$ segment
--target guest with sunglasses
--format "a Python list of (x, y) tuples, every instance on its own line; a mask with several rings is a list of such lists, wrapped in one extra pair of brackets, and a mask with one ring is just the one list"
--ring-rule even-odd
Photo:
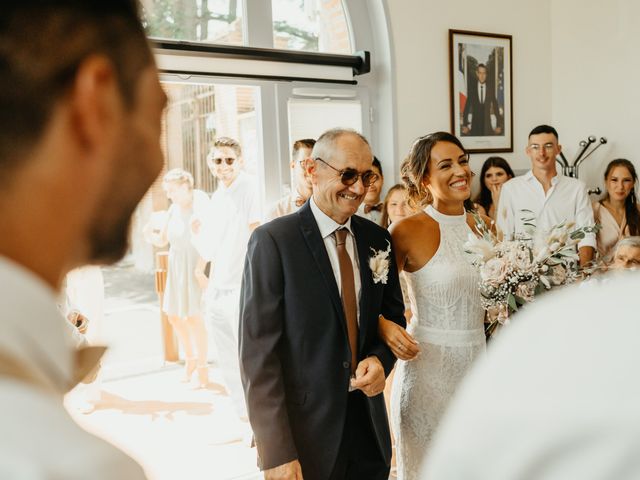
[[(361, 216), (370, 220), (377, 224), (381, 224), (383, 205), (381, 201), (381, 195), (384, 179), (383, 177), (381, 164), (378, 158), (374, 156), (372, 166), (372, 170), (376, 173), (378, 178), (373, 182), (369, 186), (363, 202), (358, 210), (357, 215)], [(381, 226), (386, 227), (386, 225)]]
[(294, 142), (292, 150), (292, 158), (290, 163), (291, 175), (291, 193), (283, 197), (273, 205), (269, 209), (265, 217), (265, 221), (269, 221), (274, 219), (297, 211), (307, 200), (311, 195), (311, 186), (309, 178), (305, 173), (305, 161), (310, 158), (312, 149), (315, 144), (315, 139), (302, 139)]
[[(246, 408), (241, 384), (237, 350), (238, 346), (238, 308), (243, 265), (249, 236), (260, 220), (260, 210), (257, 186), (252, 178), (242, 170), (243, 162), (241, 147), (238, 141), (227, 137), (219, 137), (215, 141), (207, 159), (207, 164), (212, 174), (218, 181), (217, 189), (212, 195), (206, 215), (194, 221), (192, 227), (193, 233), (192, 240), (202, 257), (211, 263), (208, 285), (204, 294), (205, 317), (211, 328), (225, 385), (230, 394), (239, 417), (246, 420)], [(203, 272), (196, 272), (197, 276)]]

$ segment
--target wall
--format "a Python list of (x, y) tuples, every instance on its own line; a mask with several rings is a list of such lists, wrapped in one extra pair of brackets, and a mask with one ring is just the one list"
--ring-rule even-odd
[(552, 0), (551, 34), (552, 42), (551, 62), (553, 75), (552, 108), (553, 123), (558, 128), (566, 157), (572, 159), (578, 148), (578, 142), (591, 134), (608, 137), (609, 143), (601, 148), (582, 164), (580, 176), (591, 187), (602, 184), (601, 177), (609, 160), (618, 157), (624, 157), (634, 161), (636, 168), (640, 167), (638, 141), (640, 129), (640, 88), (637, 83), (640, 76), (640, 58), (638, 50), (640, 43), (640, 31), (637, 26), (640, 15), (640, 3), (636, 0), (614, 0), (603, 2), (596, 0)]
[[(537, 124), (550, 122), (552, 117), (551, 98), (551, 29), (550, 0), (530, 1), (496, 0), (451, 0), (446, 3), (436, 0), (386, 0), (386, 9), (390, 26), (392, 50), (395, 64), (395, 89), (398, 141), (395, 155), (403, 159), (415, 137), (438, 130), (450, 130), (449, 58), (448, 29), (455, 29), (508, 34), (513, 35), (513, 100), (514, 122), (514, 153), (503, 154), (515, 168), (527, 168), (530, 162), (524, 153), (528, 132)], [(488, 155), (473, 154), (471, 167), (477, 172)]]

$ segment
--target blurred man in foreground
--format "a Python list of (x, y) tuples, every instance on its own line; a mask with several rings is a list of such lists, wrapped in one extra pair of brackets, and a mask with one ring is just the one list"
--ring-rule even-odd
[(129, 479), (145, 478), (141, 468), (122, 452), (79, 428), (63, 408), (63, 395), (91, 370), (99, 356), (92, 350), (75, 350), (66, 321), (58, 312), (56, 302), (63, 278), (73, 268), (89, 263), (112, 263), (126, 253), (129, 222), (135, 207), (162, 168), (160, 144), (161, 116), (166, 100), (133, 0), (39, 0), (5, 1), (0, 28), (0, 261), (0, 308), (2, 312), (0, 346), (0, 478)]

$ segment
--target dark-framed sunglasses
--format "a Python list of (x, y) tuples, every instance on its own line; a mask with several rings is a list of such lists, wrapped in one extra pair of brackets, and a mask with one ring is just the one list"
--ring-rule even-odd
[(225, 158), (213, 158), (212, 161), (215, 165), (219, 165), (224, 161), (225, 164), (229, 166), (233, 165), (233, 164), (236, 160), (236, 158), (231, 157), (227, 157)]
[(317, 157), (313, 160), (319, 161), (328, 166), (339, 174), (342, 184), (346, 186), (354, 185), (360, 177), (365, 188), (367, 188), (378, 180), (379, 175), (374, 172), (375, 171), (369, 170), (360, 174), (356, 169), (348, 168), (341, 170), (337, 169), (319, 157)]

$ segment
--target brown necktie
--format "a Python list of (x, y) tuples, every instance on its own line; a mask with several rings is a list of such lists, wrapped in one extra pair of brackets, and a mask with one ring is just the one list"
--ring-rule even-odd
[(354, 374), (357, 366), (357, 346), (358, 342), (357, 307), (355, 289), (354, 272), (352, 262), (346, 247), (346, 240), (348, 232), (347, 228), (340, 228), (334, 232), (336, 243), (339, 261), (341, 281), (341, 293), (343, 308), (345, 314), (348, 337), (351, 353), (351, 372)]

